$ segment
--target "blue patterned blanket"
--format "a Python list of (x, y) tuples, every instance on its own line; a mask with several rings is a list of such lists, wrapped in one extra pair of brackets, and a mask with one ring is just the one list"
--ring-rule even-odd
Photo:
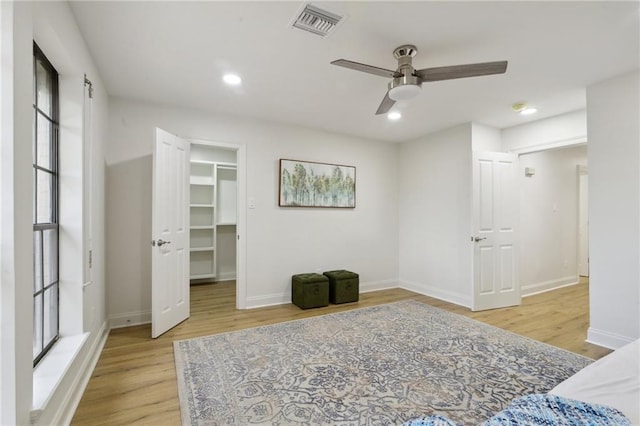
[[(581, 426), (585, 425), (594, 426), (631, 426), (629, 420), (619, 411), (613, 408), (601, 405), (587, 403), (549, 394), (533, 394), (516, 399), (506, 408), (485, 422), (480, 426), (524, 426), (543, 425), (554, 426), (558, 425), (567, 426)], [(442, 416), (430, 416), (412, 420), (404, 424), (404, 426), (459, 426), (459, 424)]]

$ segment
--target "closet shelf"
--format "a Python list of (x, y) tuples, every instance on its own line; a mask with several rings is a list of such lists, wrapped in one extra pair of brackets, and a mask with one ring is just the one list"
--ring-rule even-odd
[[(189, 236), (190, 242), (190, 276), (191, 280), (210, 279), (215, 279), (219, 271), (218, 265), (219, 249), (231, 241), (235, 248), (236, 196), (236, 165), (232, 163), (192, 159), (190, 167), (190, 186), (189, 195), (191, 227)], [(223, 243), (218, 244), (218, 233), (223, 234)], [(231, 256), (221, 258), (228, 263)]]
[(237, 170), (237, 166), (233, 164), (225, 164), (219, 163), (218, 165), (218, 169), (233, 170)]

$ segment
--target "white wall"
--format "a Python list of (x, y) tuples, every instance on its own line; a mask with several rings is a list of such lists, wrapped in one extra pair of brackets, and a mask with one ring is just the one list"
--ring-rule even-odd
[[(578, 282), (577, 264), (578, 184), (577, 165), (587, 165), (587, 146), (574, 147), (543, 151), (520, 156), (519, 178), (520, 182), (520, 279), (522, 294), (525, 295)], [(535, 168), (535, 175), (526, 178), (523, 171), (527, 167)]]
[(590, 285), (590, 322), (588, 340), (597, 344), (615, 348), (640, 337), (640, 142), (640, 100), (640, 74), (638, 71), (592, 85), (587, 88), (587, 107), (589, 142), (589, 217)]
[(472, 137), (472, 149), (475, 151), (503, 152), (502, 136), (500, 129), (473, 122), (475, 123), (471, 123)]
[(546, 149), (586, 142), (587, 132), (587, 118), (585, 110), (579, 110), (564, 114), (508, 128), (502, 129), (502, 142), (504, 151), (517, 153), (538, 151)]
[(472, 275), (472, 247), (469, 241), (471, 221), (471, 178), (472, 124), (468, 123), (408, 142), (400, 145), (399, 166), (399, 270), (400, 284), (405, 288), (465, 306), (471, 306)]
[(0, 302), (1, 306), (0, 329), (1, 376), (0, 425), (28, 424), (32, 397), (32, 310), (27, 308), (33, 304), (31, 286), (33, 281), (32, 260), (32, 199), (21, 195), (32, 193), (31, 174), (32, 100), (32, 9), (29, 3), (0, 2), (1, 17), (0, 38), (1, 67), (0, 130), (2, 139), (0, 145), (1, 176), (0, 183), (0, 223), (2, 230), (0, 269)]
[[(104, 257), (104, 158), (101, 150), (104, 143), (107, 108), (106, 92), (67, 4), (60, 2), (17, 3), (2, 2), (2, 137), (2, 234), (2, 331), (2, 377), (1, 424), (63, 424), (69, 421), (106, 336)], [(82, 274), (83, 249), (73, 252), (78, 257), (75, 269), (67, 263), (68, 249), (61, 253), (61, 302), (71, 293), (68, 299), (77, 301), (73, 317), (81, 325), (61, 324), (61, 339), (69, 337), (68, 332), (87, 332), (88, 336), (64, 372), (58, 368), (60, 379), (45, 405), (37, 412), (31, 413), (33, 374), (31, 348), (32, 322), (32, 297), (29, 283), (33, 281), (32, 244), (32, 198), (24, 195), (32, 192), (31, 161), (31, 143), (24, 143), (32, 138), (32, 105), (33, 39), (37, 42), (60, 74), (61, 120), (61, 135), (66, 138), (61, 146), (61, 155), (68, 154), (61, 164), (61, 180), (64, 191), (76, 188), (61, 195), (61, 200), (70, 201), (82, 211), (82, 157), (74, 154), (83, 150), (78, 133), (82, 134), (82, 109), (83, 75), (86, 71), (96, 85), (96, 100), (94, 104), (92, 138), (94, 142), (93, 156), (90, 160), (93, 171), (92, 205), (86, 206), (93, 216), (91, 233), (93, 237), (94, 257), (93, 284), (83, 289)], [(82, 227), (70, 222), (70, 217), (64, 215), (61, 219), (61, 233), (80, 246), (83, 240)], [(5, 302), (12, 304), (12, 310), (5, 309)], [(4, 90), (8, 86), (13, 87), (13, 93)], [(68, 167), (67, 159), (72, 161), (74, 167)], [(4, 129), (9, 117), (11, 126)], [(3, 108), (8, 104), (12, 105), (12, 110)]]
[[(297, 127), (271, 124), (238, 117), (154, 105), (112, 98), (110, 104), (110, 141), (107, 156), (107, 228), (114, 231), (108, 233), (107, 248), (109, 313), (115, 325), (148, 321), (150, 308), (151, 172), (153, 130), (155, 126), (190, 139), (202, 139), (247, 146), (247, 197), (256, 198), (256, 209), (247, 209), (247, 303), (248, 307), (290, 302), (290, 282), (292, 274), (342, 268), (359, 272), (362, 290), (395, 285), (398, 267), (397, 218), (397, 146)], [(356, 209), (314, 209), (280, 208), (277, 203), (279, 157), (344, 164), (356, 166)]]

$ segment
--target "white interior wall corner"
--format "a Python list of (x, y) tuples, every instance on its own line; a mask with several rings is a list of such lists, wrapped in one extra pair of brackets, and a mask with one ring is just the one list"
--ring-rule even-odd
[(587, 87), (587, 107), (589, 142), (588, 157), (589, 161), (590, 311), (589, 339), (597, 344), (608, 345), (606, 336), (619, 336), (624, 339), (633, 340), (640, 337), (640, 263), (640, 241), (637, 237), (640, 233), (640, 126), (638, 118), (640, 114), (640, 71), (635, 71)]
[(503, 152), (502, 135), (500, 129), (495, 128), (487, 125), (473, 122), (471, 123), (472, 129), (472, 149), (475, 151)]

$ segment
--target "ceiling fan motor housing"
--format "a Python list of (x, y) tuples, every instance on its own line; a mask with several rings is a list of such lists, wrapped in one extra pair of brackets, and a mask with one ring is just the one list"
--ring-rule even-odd
[(421, 80), (416, 76), (412, 74), (408, 74), (396, 77), (391, 80), (388, 85), (389, 90), (402, 86), (408, 85), (417, 86), (421, 86)]
[(404, 45), (394, 49), (394, 55), (398, 61), (398, 67), (397, 72), (393, 79), (388, 83), (389, 97), (396, 101), (406, 100), (416, 96), (420, 91), (422, 80), (414, 74), (415, 70), (412, 65), (412, 59), (417, 53), (417, 48), (412, 45)]

